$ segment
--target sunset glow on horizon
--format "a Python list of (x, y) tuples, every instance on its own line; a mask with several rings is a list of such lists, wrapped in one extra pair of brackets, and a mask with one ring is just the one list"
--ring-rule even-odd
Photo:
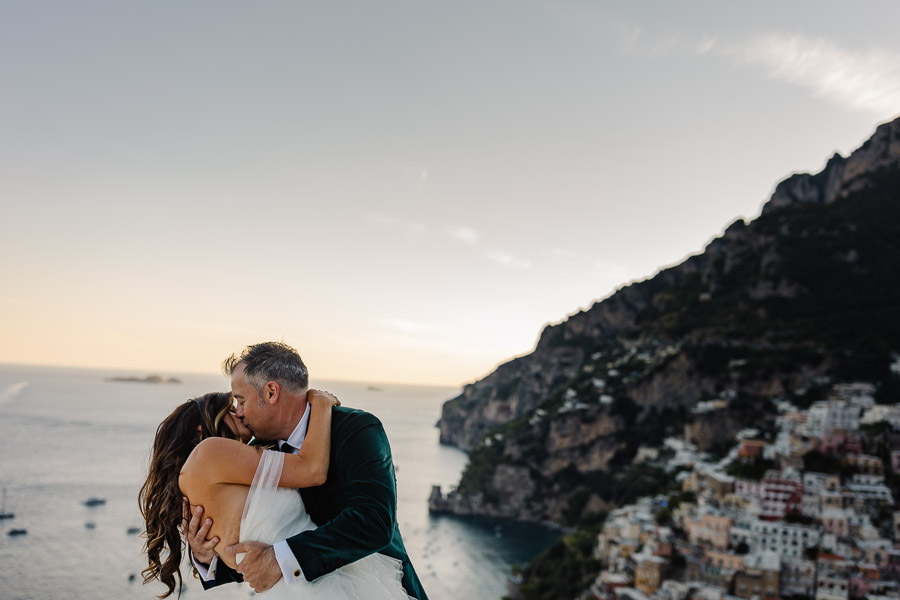
[(738, 218), (754, 219), (778, 182), (796, 171), (818, 172), (835, 151), (847, 155), (900, 110), (900, 5), (893, 2), (757, 3), (741, 6), (711, 2), (624, 6), (576, 2), (458, 2), (433, 6), (403, 0), (387, 4), (311, 2), (260, 6), (237, 2), (71, 3), (7, 3), (0, 7), (2, 159), (0, 163), (0, 362), (125, 369), (141, 373), (218, 372), (221, 359), (251, 343), (281, 339), (299, 350), (315, 379), (459, 386), (534, 348), (542, 328), (695, 253)]

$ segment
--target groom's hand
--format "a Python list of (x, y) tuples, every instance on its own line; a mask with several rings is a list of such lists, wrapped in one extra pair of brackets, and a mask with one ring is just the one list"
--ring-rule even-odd
[(207, 540), (206, 537), (212, 524), (211, 518), (203, 519), (204, 508), (198, 505), (192, 512), (188, 499), (184, 497), (183, 504), (183, 521), (182, 528), (194, 559), (204, 565), (209, 565), (215, 555), (215, 547), (219, 540), (218, 536)]
[(239, 543), (229, 546), (226, 550), (231, 554), (246, 553), (237, 567), (237, 571), (242, 574), (244, 580), (258, 593), (268, 590), (283, 576), (276, 558), (273, 546), (261, 542), (249, 541)]

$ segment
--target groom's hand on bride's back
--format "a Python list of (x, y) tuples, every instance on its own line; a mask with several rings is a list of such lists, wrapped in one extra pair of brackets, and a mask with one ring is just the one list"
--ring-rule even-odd
[(209, 518), (203, 519), (204, 508), (198, 505), (192, 512), (188, 499), (184, 497), (183, 504), (183, 521), (182, 528), (194, 560), (205, 565), (209, 565), (215, 555), (215, 547), (219, 540), (218, 536), (208, 539), (206, 537), (212, 525), (212, 520)]
[(265, 543), (253, 541), (247, 541), (227, 546), (226, 551), (233, 554), (246, 553), (237, 566), (237, 571), (243, 576), (243, 580), (258, 593), (264, 592), (270, 588), (282, 578), (281, 569), (277, 561), (273, 546)]

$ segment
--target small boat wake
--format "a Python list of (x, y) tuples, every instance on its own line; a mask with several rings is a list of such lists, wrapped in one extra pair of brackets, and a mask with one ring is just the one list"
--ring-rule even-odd
[(0, 392), (0, 406), (5, 405), (16, 397), (29, 386), (29, 381), (21, 381), (10, 385), (4, 390)]

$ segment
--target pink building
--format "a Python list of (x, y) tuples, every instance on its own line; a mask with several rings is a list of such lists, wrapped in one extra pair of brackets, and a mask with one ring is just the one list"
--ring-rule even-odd
[(821, 521), (823, 527), (826, 533), (834, 534), (840, 538), (849, 536), (849, 524), (847, 515), (844, 510), (834, 509), (829, 509), (822, 512)]
[(856, 575), (852, 575), (848, 581), (849, 588), (848, 590), (849, 598), (854, 599), (858, 599), (865, 598), (869, 592), (869, 581), (863, 577)]
[(727, 549), (732, 521), (726, 517), (709, 514), (704, 514), (697, 520), (685, 519), (685, 526), (691, 544), (697, 545), (708, 544), (718, 549)]
[(819, 444), (819, 451), (826, 453), (832, 453), (836, 454), (843, 453), (848, 453), (857, 454), (861, 452), (861, 444), (859, 436), (856, 432), (849, 432), (839, 429), (833, 429), (821, 437)]
[(704, 554), (704, 562), (708, 565), (726, 570), (739, 571), (744, 570), (745, 556), (713, 550), (706, 550)]

